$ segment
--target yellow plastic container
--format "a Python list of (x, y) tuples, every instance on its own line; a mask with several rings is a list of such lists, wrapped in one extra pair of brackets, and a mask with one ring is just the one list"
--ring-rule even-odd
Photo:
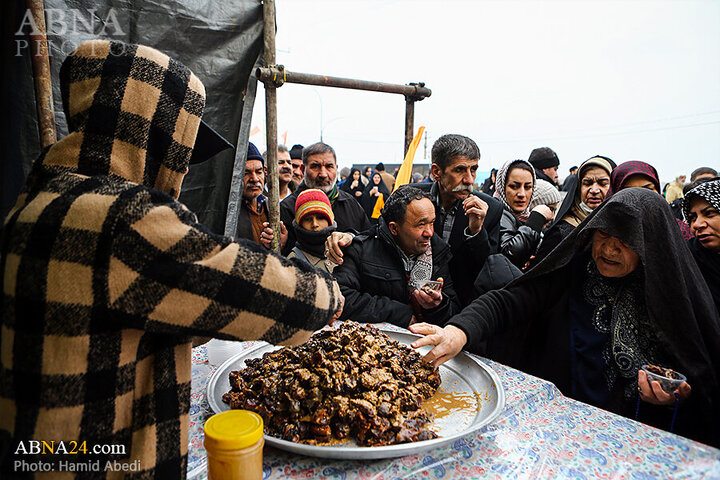
[(209, 480), (258, 480), (263, 478), (263, 420), (258, 414), (244, 410), (230, 410), (215, 415), (208, 419), (204, 426), (204, 445), (207, 452)]

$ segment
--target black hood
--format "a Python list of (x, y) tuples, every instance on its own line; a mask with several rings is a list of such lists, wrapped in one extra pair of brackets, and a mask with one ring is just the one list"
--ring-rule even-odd
[(669, 206), (661, 195), (643, 188), (628, 188), (615, 194), (594, 211), (544, 259), (522, 277), (512, 283), (518, 284), (555, 271), (569, 264), (576, 256), (589, 248), (594, 230), (599, 229), (622, 240), (639, 256), (643, 266), (645, 301), (650, 319), (656, 327), (657, 336), (672, 363), (679, 371), (692, 372), (692, 395), (697, 396), (709, 416), (717, 418), (720, 399), (717, 368), (720, 363), (720, 330), (717, 311), (710, 292), (679, 229)]

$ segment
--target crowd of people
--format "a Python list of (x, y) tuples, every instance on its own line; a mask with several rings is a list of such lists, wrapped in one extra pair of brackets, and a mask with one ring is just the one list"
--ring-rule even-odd
[[(658, 173), (652, 165), (639, 161), (616, 162), (599, 154), (584, 160), (560, 185), (557, 154), (547, 146), (533, 150), (527, 159), (508, 160), (481, 185), (484, 192), (474, 190), (480, 152), (473, 139), (451, 134), (440, 137), (433, 146), (430, 179), (394, 188), (395, 177), (385, 174), (382, 164), (373, 171), (346, 170), (340, 179), (335, 151), (321, 142), (303, 149), (304, 179), (295, 191), (304, 193), (282, 201), (283, 225), (292, 223), (293, 238), (282, 236), (283, 250), (298, 250), (297, 239), (308, 235), (305, 217), (313, 215), (302, 194), (312, 195), (324, 220), (310, 246), (306, 240), (299, 246), (311, 263), (333, 273), (346, 300), (341, 318), (364, 322), (389, 322), (425, 335), (415, 346), (435, 345), (426, 358), (438, 365), (465, 348), (550, 380), (571, 397), (666, 429), (676, 406), (677, 432), (718, 445), (715, 409), (720, 398), (717, 368), (720, 364), (720, 332), (717, 301), (720, 297), (720, 178), (710, 166), (694, 170), (688, 184), (681, 184), (680, 194), (663, 195)], [(656, 381), (649, 381), (641, 367), (646, 364), (660, 364), (686, 374), (688, 379), (676, 392), (664, 392)], [(638, 398), (649, 406), (640, 409), (635, 405)]]
[[(667, 429), (673, 415), (677, 433), (720, 447), (720, 325), (720, 179), (711, 167), (696, 168), (686, 185), (680, 176), (665, 192), (653, 165), (639, 161), (616, 162), (605, 156), (590, 156), (559, 186), (557, 154), (547, 146), (533, 150), (527, 159), (508, 160), (475, 190), (480, 150), (471, 137), (443, 134), (432, 146), (429, 178), (400, 186), (381, 164), (363, 171), (349, 168), (340, 180), (336, 152), (326, 143), (279, 148), (280, 255), (269, 250), (275, 233), (268, 221), (265, 158), (253, 144), (248, 146), (242, 209), (234, 239), (210, 232), (177, 198), (188, 167), (224, 147), (203, 122), (204, 87), (186, 67), (152, 48), (96, 40), (84, 43), (62, 63), (61, 85), (70, 134), (41, 153), (0, 233), (3, 297), (0, 355), (0, 456), (3, 472), (11, 472), (17, 446), (30, 439), (81, 439), (94, 444), (126, 444), (129, 458), (140, 460), (147, 477), (179, 478), (186, 462), (191, 346), (206, 337), (297, 345), (334, 319), (393, 323), (422, 335), (412, 346), (433, 346), (424, 359), (438, 366), (465, 348), (554, 382), (566, 396)], [(673, 392), (666, 392), (641, 369), (649, 363), (684, 373), (688, 380)]]

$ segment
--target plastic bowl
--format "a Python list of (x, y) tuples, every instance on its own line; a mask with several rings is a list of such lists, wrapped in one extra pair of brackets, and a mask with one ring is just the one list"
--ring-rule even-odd
[(646, 364), (641, 367), (648, 377), (648, 381), (658, 381), (665, 392), (669, 393), (673, 393), (683, 382), (687, 380), (684, 375), (671, 369), (654, 365), (650, 365)]

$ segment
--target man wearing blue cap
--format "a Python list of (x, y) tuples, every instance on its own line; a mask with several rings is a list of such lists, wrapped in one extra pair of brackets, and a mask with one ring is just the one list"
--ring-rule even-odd
[[(264, 194), (266, 173), (265, 160), (255, 145), (250, 141), (245, 168), (244, 183), (242, 196), (243, 206), (239, 213), (236, 237), (251, 240), (270, 248), (268, 239), (272, 240), (272, 231), (269, 227), (267, 207), (267, 200)], [(269, 231), (265, 239), (262, 235), (266, 228)], [(283, 232), (287, 235), (287, 230), (283, 228)]]

